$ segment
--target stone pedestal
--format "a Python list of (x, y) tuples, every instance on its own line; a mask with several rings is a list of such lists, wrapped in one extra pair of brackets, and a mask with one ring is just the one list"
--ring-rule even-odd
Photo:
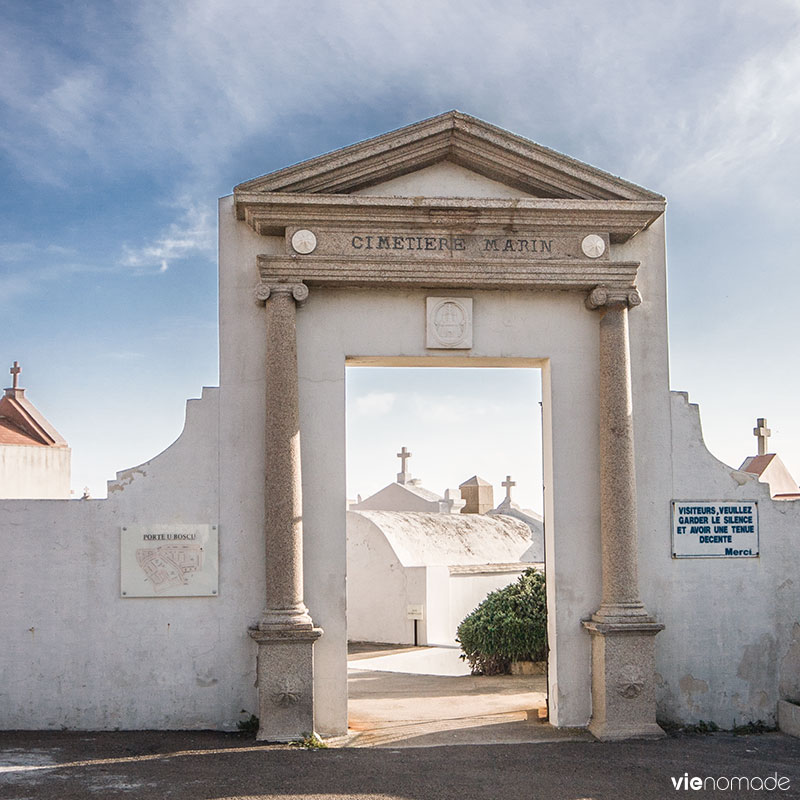
[(591, 620), (583, 624), (592, 635), (592, 716), (589, 729), (596, 738), (604, 741), (634, 738), (659, 738), (666, 735), (656, 722), (655, 715), (656, 702), (654, 681), (655, 665), (655, 636), (664, 626), (654, 622), (604, 624)]
[(299, 739), (314, 732), (313, 669), (313, 644), (323, 634), (320, 628), (266, 631), (255, 628), (249, 631), (250, 636), (258, 643), (257, 678), (259, 705), (259, 729), (256, 738), (261, 741), (286, 742)]

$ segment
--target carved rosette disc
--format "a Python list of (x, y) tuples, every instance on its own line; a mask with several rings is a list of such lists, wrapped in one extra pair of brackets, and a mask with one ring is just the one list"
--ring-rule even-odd
[(317, 248), (317, 240), (316, 235), (311, 231), (306, 229), (302, 229), (295, 232), (291, 238), (291, 243), (294, 250), (298, 253), (304, 255), (312, 253)]
[(602, 237), (596, 234), (589, 234), (582, 240), (581, 247), (583, 254), (590, 258), (597, 258), (603, 255), (606, 249), (605, 242)]
[(618, 694), (624, 698), (629, 699), (633, 699), (639, 696), (644, 689), (645, 681), (644, 676), (641, 670), (633, 667), (627, 671), (627, 674), (623, 674), (617, 682), (615, 687)]

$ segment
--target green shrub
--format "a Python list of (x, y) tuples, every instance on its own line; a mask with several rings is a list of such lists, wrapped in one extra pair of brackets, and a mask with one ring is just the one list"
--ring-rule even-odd
[(462, 658), (469, 662), (473, 675), (491, 675), (508, 672), (512, 661), (541, 661), (547, 659), (547, 612), (544, 574), (530, 567), (513, 584), (493, 592), (459, 624), (457, 638), (463, 652)]

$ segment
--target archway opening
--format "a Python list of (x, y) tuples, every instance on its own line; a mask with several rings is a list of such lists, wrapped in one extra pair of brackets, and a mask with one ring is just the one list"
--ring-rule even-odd
[(473, 676), (456, 639), (458, 624), (492, 592), (517, 582), (528, 568), (545, 571), (542, 423), (542, 374), (539, 362), (505, 364), (500, 358), (478, 367), (472, 359), (448, 358), (448, 367), (439, 359), (349, 360), (347, 371), (348, 639), (349, 661), (348, 700), (350, 726), (365, 743), (471, 741), (540, 738), (537, 721), (547, 705), (547, 674), (543, 665), (514, 665), (515, 675)]

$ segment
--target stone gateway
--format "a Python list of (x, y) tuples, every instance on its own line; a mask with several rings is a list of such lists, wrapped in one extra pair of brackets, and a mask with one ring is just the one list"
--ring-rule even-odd
[[(661, 734), (655, 720), (654, 636), (664, 627), (650, 616), (641, 599), (638, 580), (636, 483), (628, 311), (642, 303), (637, 281), (643, 255), (622, 249), (663, 215), (664, 198), (505, 134), (479, 121), (455, 112), (239, 186), (234, 193), (235, 214), (259, 236), (274, 240), (269, 252), (256, 255), (260, 278), (255, 297), (265, 305), (267, 340), (267, 407), (265, 544), (267, 555), (267, 606), (259, 626), (259, 675), (283, 672), (284, 639), (313, 629), (302, 599), (301, 524), (334, 531), (342, 525), (329, 511), (315, 520), (312, 509), (301, 507), (300, 441), (309, 467), (335, 444), (304, 426), (299, 409), (296, 305), (307, 302), (306, 316), (325, 316), (331, 301), (340, 307), (333, 347), (310, 342), (317, 356), (302, 365), (309, 382), (355, 361), (387, 364), (435, 359), (437, 349), (462, 348), (461, 365), (502, 364), (510, 356), (542, 367), (550, 393), (546, 415), (551, 416), (561, 390), (549, 380), (553, 333), (537, 329), (535, 308), (549, 302), (561, 317), (561, 333), (568, 343), (558, 357), (568, 371), (588, 371), (571, 347), (582, 339), (599, 353), (590, 375), (596, 404), (578, 410), (585, 421), (596, 419), (596, 432), (586, 442), (600, 468), (598, 537), (586, 537), (586, 547), (601, 549), (590, 569), (601, 588), (601, 602), (589, 619), (556, 613), (552, 678), (565, 698), (576, 677), (558, 670), (560, 647), (566, 653), (587, 645), (580, 624), (591, 634), (592, 730), (604, 739)], [(420, 170), (436, 170), (440, 161), (500, 182), (517, 167), (513, 197), (491, 198), (491, 183), (481, 187), (486, 197), (465, 196), (457, 171), (441, 175), (441, 197), (421, 197), (413, 176)], [(547, 566), (560, 584), (556, 539), (566, 496), (588, 496), (579, 475), (559, 475), (553, 460), (545, 466), (545, 485), (554, 487), (547, 500), (546, 518), (554, 520), (553, 550)], [(395, 330), (391, 316), (382, 326), (386, 335), (376, 340), (370, 325), (358, 328), (348, 323), (380, 312), (387, 301), (416, 317), (424, 305), (428, 313), (427, 338), (420, 326)], [(260, 688), (261, 738), (273, 739), (284, 733), (283, 718), (296, 712), (270, 702)], [(310, 665), (313, 638), (297, 638), (295, 660)], [(438, 300), (431, 290), (473, 291), (461, 300)], [(552, 716), (559, 721), (571, 711), (562, 707), (552, 691)], [(478, 325), (467, 339), (467, 321), (472, 316), (483, 319), (482, 337)], [(286, 584), (296, 588), (292, 596), (277, 596), (271, 586)], [(342, 421), (327, 412), (326, 430), (341, 430)], [(518, 306), (513, 314), (503, 313), (498, 306), (509, 298)], [(278, 644), (262, 637), (267, 627), (281, 632)], [(501, 339), (494, 332), (505, 323), (514, 333)], [(384, 173), (388, 151), (392, 152), (393, 173)], [(307, 328), (319, 340), (322, 321)], [(574, 322), (575, 299), (585, 307)], [(621, 247), (619, 256), (609, 254), (611, 242)], [(622, 681), (624, 692), (608, 690)], [(294, 246), (300, 233), (303, 253)]]
[[(799, 692), (800, 598), (795, 590), (800, 506), (771, 499), (766, 483), (714, 460), (702, 443), (697, 408), (669, 388), (663, 197), (459, 112), (454, 111), (244, 183), (220, 201), (220, 385), (188, 405), (185, 432), (172, 447), (150, 462), (118, 474), (104, 502), (1, 500), (0, 533), (9, 613), (4, 615), (0, 723), (5, 728), (235, 728), (241, 709), (258, 713), (262, 740), (283, 741), (315, 730), (326, 736), (347, 730), (345, 439), (345, 366), (533, 367), (542, 371), (550, 722), (557, 726), (587, 726), (601, 740), (662, 735), (657, 721), (774, 722), (778, 701)], [(218, 593), (212, 596), (122, 598), (119, 591), (120, 525), (149, 529), (164, 525), (217, 525)], [(758, 553), (748, 557), (672, 558), (674, 504), (758, 508)], [(78, 539), (92, 543), (90, 559), (69, 545)], [(199, 582), (200, 560), (185, 581)]]

